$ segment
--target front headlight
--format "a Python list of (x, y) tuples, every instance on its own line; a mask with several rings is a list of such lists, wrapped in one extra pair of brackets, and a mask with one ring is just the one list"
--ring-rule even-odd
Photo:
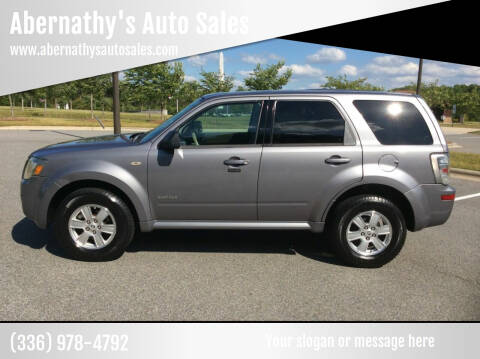
[(30, 157), (27, 161), (24, 168), (23, 175), (23, 179), (29, 179), (33, 176), (39, 176), (42, 172), (46, 163), (46, 161), (35, 157)]

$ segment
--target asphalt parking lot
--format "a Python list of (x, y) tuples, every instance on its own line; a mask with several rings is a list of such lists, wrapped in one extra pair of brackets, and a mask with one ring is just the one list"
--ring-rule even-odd
[[(94, 136), (95, 132), (76, 132), (20, 131), (0, 131), (0, 152), (2, 156), (0, 195), (0, 320), (308, 320), (480, 320), (480, 196), (457, 201), (450, 219), (445, 225), (409, 234), (404, 249), (394, 261), (379, 269), (360, 269), (345, 267), (329, 253), (324, 241), (307, 232), (269, 231), (159, 231), (139, 236), (120, 260), (104, 263), (84, 263), (65, 258), (48, 231), (37, 229), (22, 213), (19, 195), (20, 175), (27, 156), (33, 150), (46, 144), (73, 139), (77, 136)], [(451, 178), (459, 197), (480, 192), (480, 182), (462, 178)]]
[(468, 129), (458, 128), (442, 127), (442, 131), (444, 132), (446, 139), (449, 144), (450, 151), (461, 152), (475, 153), (480, 154), (480, 134), (476, 134), (471, 132), (478, 132), (478, 129), (472, 128)]
[(456, 145), (450, 146), (451, 151), (463, 152), (474, 153), (480, 154), (480, 135), (472, 134), (466, 134), (460, 135), (452, 135), (446, 136), (447, 141)]

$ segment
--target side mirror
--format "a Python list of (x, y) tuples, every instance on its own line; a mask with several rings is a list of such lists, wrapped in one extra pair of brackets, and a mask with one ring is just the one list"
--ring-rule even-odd
[(178, 130), (174, 130), (167, 134), (158, 144), (158, 149), (160, 149), (168, 151), (173, 151), (178, 148), (180, 148), (181, 143), (180, 142), (180, 138)]

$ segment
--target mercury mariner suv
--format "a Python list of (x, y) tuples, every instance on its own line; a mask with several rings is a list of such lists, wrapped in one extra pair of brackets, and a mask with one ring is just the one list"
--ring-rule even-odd
[(71, 257), (82, 260), (108, 260), (120, 257), (138, 231), (146, 232), (163, 229), (268, 229), (309, 230), (316, 233), (326, 232), (336, 256), (351, 266), (378, 267), (393, 259), (403, 247), (407, 232), (442, 224), (448, 219), (454, 203), (455, 189), (448, 185), (449, 159), (447, 144), (432, 111), (421, 97), (407, 94), (326, 90), (219, 93), (203, 96), (149, 132), (88, 138), (47, 146), (32, 153), (25, 164), (21, 186), (23, 212), (41, 228), (51, 225), (59, 243)]

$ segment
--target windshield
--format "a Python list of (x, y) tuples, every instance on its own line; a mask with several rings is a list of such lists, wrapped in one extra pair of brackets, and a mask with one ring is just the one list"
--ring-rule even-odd
[(149, 131), (144, 133), (140, 142), (143, 143), (150, 141), (155, 138), (160, 134), (168, 127), (178, 119), (180, 118), (189, 111), (200, 103), (202, 99), (197, 99), (182, 110), (162, 123), (160, 125)]

